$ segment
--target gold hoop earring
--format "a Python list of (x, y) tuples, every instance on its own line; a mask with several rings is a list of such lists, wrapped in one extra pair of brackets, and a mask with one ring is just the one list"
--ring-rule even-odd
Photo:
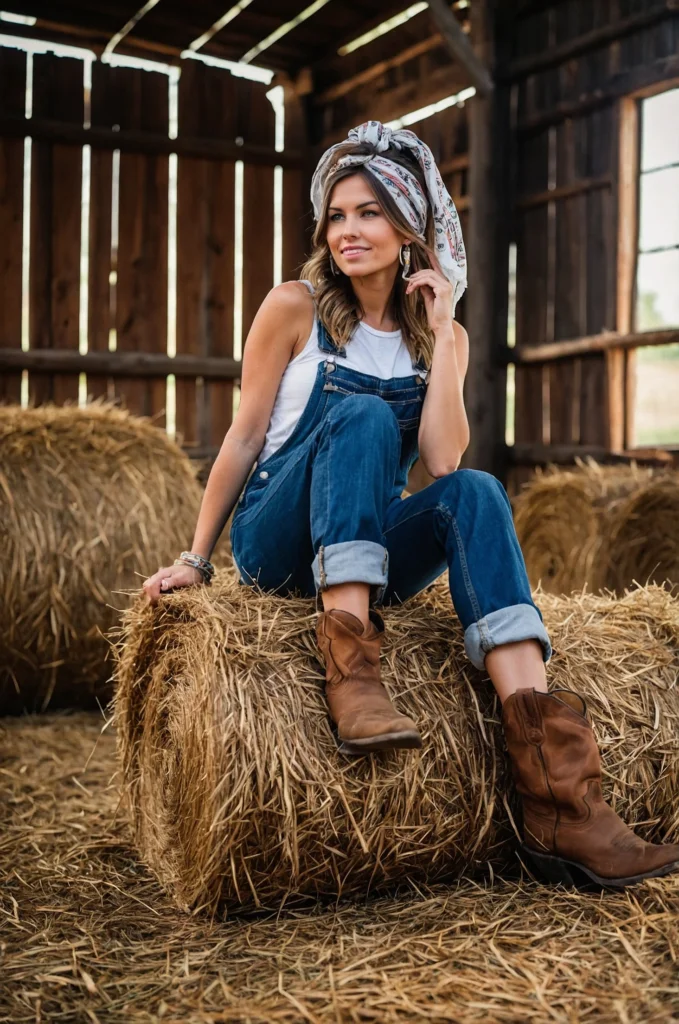
[(411, 261), (411, 249), (409, 244), (403, 244), (399, 251), (399, 260), (403, 268), (402, 277), (404, 280), (408, 280)]

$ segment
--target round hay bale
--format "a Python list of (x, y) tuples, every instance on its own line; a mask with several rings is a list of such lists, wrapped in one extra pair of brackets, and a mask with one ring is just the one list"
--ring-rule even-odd
[(611, 515), (608, 532), (606, 575), (606, 587), (619, 591), (633, 582), (644, 583), (650, 582), (679, 584), (679, 474), (669, 474), (651, 481), (618, 505)]
[[(276, 907), (297, 897), (363, 894), (404, 878), (429, 882), (469, 872), (488, 861), (500, 868), (513, 858), (512, 826), (507, 811), (513, 799), (499, 719), (500, 709), (489, 682), (464, 657), (462, 631), (452, 608), (445, 577), (403, 605), (385, 609), (386, 639), (383, 651), (383, 677), (399, 708), (417, 720), (425, 741), (421, 752), (394, 752), (357, 759), (342, 757), (336, 748), (323, 692), (323, 670), (317, 658), (314, 601), (273, 596), (239, 586), (234, 573), (225, 573), (209, 588), (196, 588), (169, 596), (154, 609), (139, 602), (126, 613), (118, 649), (115, 719), (123, 785), (140, 854), (181, 907), (223, 912), (234, 907)], [(636, 590), (621, 600), (580, 594), (569, 599), (538, 595), (556, 648), (550, 682), (585, 694), (603, 751), (606, 796), (647, 837), (679, 830), (679, 602), (659, 587)]]
[(533, 587), (541, 586), (546, 592), (556, 594), (566, 593), (586, 587), (595, 590), (605, 585), (607, 558), (606, 548), (608, 519), (618, 504), (648, 481), (653, 471), (633, 465), (603, 467), (591, 459), (574, 469), (564, 470), (554, 467), (537, 474), (514, 500), (514, 517), (517, 534), (524, 556), (529, 577)]
[(0, 714), (62, 706), (88, 706), (110, 695), (111, 662), (105, 632), (119, 620), (117, 608), (129, 603), (122, 591), (139, 589), (142, 578), (190, 544), (201, 493), (191, 463), (166, 433), (145, 420), (104, 404), (84, 408), (46, 406), (38, 408), (0, 407)]

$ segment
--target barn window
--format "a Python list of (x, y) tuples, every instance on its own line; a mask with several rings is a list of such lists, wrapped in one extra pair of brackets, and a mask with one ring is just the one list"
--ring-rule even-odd
[(658, 332), (676, 331), (679, 327), (679, 208), (676, 197), (679, 193), (679, 135), (676, 130), (679, 117), (679, 88), (675, 87), (650, 96), (631, 100), (629, 109), (634, 130), (637, 168), (633, 203), (622, 204), (620, 216), (634, 225), (635, 240), (628, 296), (628, 331), (655, 336), (656, 344), (642, 345), (628, 356), (627, 426), (628, 442), (632, 447), (662, 446), (679, 447), (679, 410), (671, 397), (679, 392), (679, 343), (659, 344)]
[(636, 328), (640, 331), (679, 327), (679, 207), (677, 200), (679, 189), (679, 87), (642, 101), (639, 197), (639, 223), (636, 302)]

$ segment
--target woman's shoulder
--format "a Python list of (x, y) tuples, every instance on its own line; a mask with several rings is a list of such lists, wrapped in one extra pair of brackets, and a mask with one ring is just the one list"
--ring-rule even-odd
[(289, 280), (281, 283), (275, 286), (270, 290), (269, 295), (273, 296), (279, 301), (292, 308), (308, 309), (314, 305), (312, 293), (307, 285), (302, 280)]
[(268, 293), (263, 304), (276, 309), (278, 313), (283, 312), (287, 318), (292, 318), (295, 322), (299, 321), (302, 327), (312, 324), (315, 310), (314, 300), (308, 288), (300, 281), (291, 280), (276, 285)]
[(310, 337), (313, 330), (315, 315), (315, 304), (311, 292), (303, 282), (298, 280), (290, 280), (274, 286), (270, 291), (267, 297), (275, 308), (278, 317), (283, 316), (288, 329), (294, 334), (295, 338), (291, 359), (295, 357)]

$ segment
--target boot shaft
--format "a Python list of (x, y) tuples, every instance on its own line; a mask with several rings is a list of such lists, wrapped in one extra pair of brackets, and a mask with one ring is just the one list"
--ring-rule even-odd
[(516, 692), (504, 703), (502, 721), (512, 763), (517, 790), (536, 813), (564, 820), (578, 821), (589, 816), (591, 799), (601, 797), (601, 773), (599, 752), (586, 713), (585, 701), (576, 694), (565, 691), (554, 691), (550, 694), (524, 689)]
[(362, 622), (350, 612), (338, 609), (334, 609), (329, 612), (320, 614), (317, 623), (317, 641), (324, 658), (326, 667), (326, 682), (328, 688), (338, 685), (345, 679), (350, 678), (368, 683), (380, 679), (379, 666), (382, 640), (384, 635), (384, 623), (382, 617), (372, 608), (369, 613), (370, 619), (369, 626), (364, 629)]

